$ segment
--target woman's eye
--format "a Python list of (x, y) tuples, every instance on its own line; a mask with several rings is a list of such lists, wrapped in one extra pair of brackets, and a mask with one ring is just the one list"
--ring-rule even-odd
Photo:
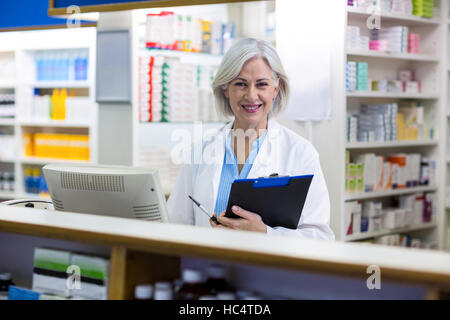
[(242, 82), (235, 83), (236, 86), (242, 87), (246, 86), (246, 84)]
[(262, 82), (263, 83), (258, 83), (259, 88), (260, 87), (263, 87), (268, 85), (268, 83)]

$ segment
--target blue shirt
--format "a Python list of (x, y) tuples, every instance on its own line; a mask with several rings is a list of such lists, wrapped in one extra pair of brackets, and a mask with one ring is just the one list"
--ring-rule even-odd
[(231, 148), (231, 133), (228, 134), (225, 145), (225, 152), (223, 164), (214, 212), (218, 214), (226, 210), (232, 183), (237, 179), (246, 179), (252, 167), (253, 163), (266, 136), (267, 129), (259, 138), (253, 141), (251, 150), (246, 160), (240, 173), (239, 172), (236, 156)]

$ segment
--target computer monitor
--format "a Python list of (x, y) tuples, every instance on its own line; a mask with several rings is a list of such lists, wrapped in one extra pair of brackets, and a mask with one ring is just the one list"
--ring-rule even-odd
[(165, 197), (162, 191), (157, 171), (148, 168), (117, 166), (73, 164), (48, 164), (43, 167), (43, 171), (55, 210), (127, 218), (132, 218), (153, 221), (168, 222), (168, 216)]

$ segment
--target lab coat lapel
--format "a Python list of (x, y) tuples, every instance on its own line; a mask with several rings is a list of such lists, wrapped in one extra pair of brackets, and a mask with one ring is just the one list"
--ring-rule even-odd
[(278, 134), (278, 125), (275, 120), (269, 119), (268, 124), (267, 135), (256, 157), (248, 176), (248, 178), (257, 178), (269, 175), (273, 173), (277, 173), (278, 164), (277, 161), (278, 157), (275, 155), (276, 149), (276, 134)]
[(205, 187), (204, 195), (212, 191), (214, 197), (205, 196), (204, 204), (207, 210), (211, 212), (215, 209), (215, 205), (217, 197), (221, 174), (223, 165), (223, 161), (225, 153), (225, 148), (226, 136), (227, 132), (231, 129), (233, 122), (226, 124), (212, 142), (214, 150), (218, 150), (217, 160), (216, 163), (204, 164), (200, 174), (201, 176), (205, 177), (209, 177), (209, 183)]

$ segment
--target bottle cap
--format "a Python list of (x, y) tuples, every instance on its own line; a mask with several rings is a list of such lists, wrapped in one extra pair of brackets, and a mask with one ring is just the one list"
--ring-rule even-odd
[(158, 288), (155, 290), (154, 299), (155, 300), (173, 300), (173, 293), (171, 289), (163, 288)]
[(11, 274), (9, 273), (0, 273), (0, 280), (5, 281), (10, 281), (12, 278)]
[(209, 266), (207, 270), (208, 276), (208, 277), (213, 278), (220, 279), (224, 279), (226, 274), (225, 273), (225, 268), (221, 266), (217, 265), (211, 265), (213, 266)]
[(135, 298), (140, 299), (150, 299), (152, 298), (153, 290), (153, 286), (150, 284), (143, 284), (135, 287)]
[(217, 299), (220, 300), (235, 300), (236, 298), (235, 294), (231, 292), (219, 292), (217, 295)]
[(186, 269), (184, 270), (183, 271), (183, 281), (187, 283), (198, 283), (202, 281), (202, 277), (201, 272), (195, 269)]

